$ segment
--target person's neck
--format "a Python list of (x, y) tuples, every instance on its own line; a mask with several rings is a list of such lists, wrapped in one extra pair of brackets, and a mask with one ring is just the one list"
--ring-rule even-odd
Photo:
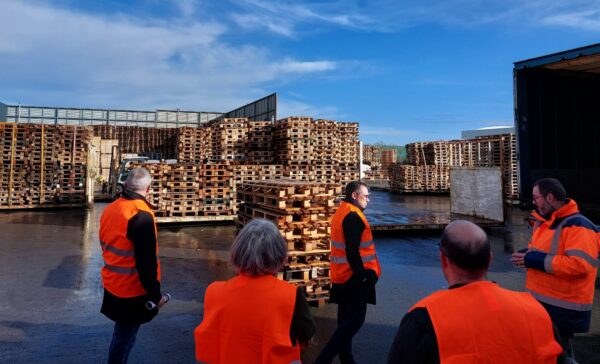
[(470, 283), (483, 281), (487, 281), (487, 279), (486, 275), (481, 275), (483, 276), (475, 277), (468, 277), (462, 276), (448, 277), (447, 282), (448, 280), (448, 286), (450, 287), (458, 284), (459, 285), (465, 285)]

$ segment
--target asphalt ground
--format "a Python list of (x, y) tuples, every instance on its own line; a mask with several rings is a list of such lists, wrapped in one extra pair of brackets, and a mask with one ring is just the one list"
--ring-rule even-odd
[[(105, 361), (114, 323), (99, 313), (102, 296), (102, 287), (99, 274), (102, 262), (98, 236), (98, 220), (106, 204), (97, 204), (90, 210), (20, 211), (0, 214), (0, 354), (0, 363), (101, 363)], [(228, 264), (228, 249), (236, 233), (234, 225), (218, 226), (170, 226), (159, 229), (159, 239), (164, 291), (172, 294), (173, 298), (152, 322), (141, 327), (129, 363), (195, 363), (193, 331), (202, 319), (203, 293), (208, 284), (216, 280), (224, 280), (234, 275)], [(383, 271), (377, 287), (377, 306), (369, 306), (365, 324), (354, 340), (355, 360), (360, 363), (384, 363), (399, 323), (405, 312), (422, 297), (447, 286), (439, 266), (438, 239), (441, 231), (377, 234), (375, 240)], [(531, 232), (524, 222), (525, 213), (516, 209), (510, 209), (508, 227), (488, 228), (494, 255), (488, 278), (509, 289), (524, 290), (524, 271), (513, 267), (508, 260), (512, 252), (526, 246)], [(446, 196), (395, 196), (373, 190), (373, 212), (399, 209), (444, 211), (450, 205)], [(575, 341), (576, 358), (581, 363), (600, 363), (600, 290), (596, 290), (591, 332), (577, 335)], [(336, 305), (311, 308), (318, 329), (313, 345), (303, 352), (303, 362), (311, 363), (336, 327)]]

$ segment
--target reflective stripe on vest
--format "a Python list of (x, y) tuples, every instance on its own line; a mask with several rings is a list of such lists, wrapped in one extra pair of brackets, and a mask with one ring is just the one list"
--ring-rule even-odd
[[(104, 258), (104, 267), (111, 271), (115, 273), (127, 275), (132, 275), (137, 273), (136, 268), (129, 268), (116, 266), (108, 264)], [(124, 257), (133, 257), (135, 252), (127, 250), (122, 250), (107, 244), (101, 241), (100, 243), (103, 250), (107, 250), (116, 255)], [(157, 261), (160, 259), (156, 256)]]
[[(154, 215), (150, 207), (144, 200), (120, 198), (107, 206), (101, 217), (99, 237), (104, 264), (101, 270), (102, 282), (105, 289), (117, 297), (126, 298), (140, 296), (147, 293), (140, 281), (136, 267), (135, 255), (133, 243), (127, 237), (129, 220), (142, 211), (149, 214), (154, 220)], [(158, 257), (158, 242), (151, 242), (155, 244), (156, 254), (156, 280), (161, 281), (160, 266), (160, 261)], [(156, 226), (154, 223), (154, 233), (157, 238)]]
[(544, 295), (531, 290), (528, 291), (539, 301), (555, 306), (575, 311), (591, 311), (593, 304), (581, 304), (562, 300)]
[[(331, 240), (331, 245), (339, 249), (345, 249), (345, 243)], [(361, 248), (367, 248), (374, 244), (375, 243), (371, 240), (366, 242), (361, 242), (359, 246)]]
[(332, 283), (346, 283), (353, 273), (346, 256), (346, 251), (345, 234), (343, 230), (343, 222), (348, 214), (353, 213), (357, 214), (364, 224), (365, 227), (360, 237), (360, 241), (358, 244), (358, 253), (365, 269), (372, 269), (378, 277), (381, 273), (381, 268), (378, 260), (371, 230), (367, 219), (359, 208), (348, 202), (342, 201), (338, 209), (331, 220), (331, 239), (330, 270), (330, 276)]
[[(590, 311), (593, 303), (595, 278), (597, 274), (598, 260), (595, 248), (587, 245), (597, 241), (586, 241), (593, 238), (591, 234), (585, 233), (585, 245), (577, 241), (562, 241), (570, 236), (562, 236), (565, 227), (577, 231), (581, 229), (589, 229), (588, 225), (595, 226), (591, 222), (577, 211), (577, 207), (574, 201), (569, 201), (567, 205), (563, 207), (561, 212), (565, 215), (560, 221), (554, 220), (548, 220), (536, 226), (530, 247), (530, 251), (538, 251), (545, 254), (543, 270), (527, 269), (526, 288), (537, 300), (543, 303), (568, 310), (581, 312)], [(575, 264), (589, 265), (590, 272), (584, 275), (568, 277), (557, 275), (555, 270), (564, 266)], [(576, 257), (577, 263), (570, 262), (565, 259), (554, 259), (558, 257)], [(565, 245), (569, 243), (577, 243), (571, 250)], [(572, 224), (575, 220), (585, 222), (584, 224)], [(567, 210), (571, 215), (566, 215)], [(556, 227), (552, 228), (554, 222)]]
[[(330, 262), (341, 264), (344, 263), (348, 263), (347, 258), (345, 257), (330, 256)], [(361, 261), (364, 263), (372, 261), (378, 258), (377, 257), (374, 253), (373, 255), (363, 256), (361, 256)]]
[(108, 245), (104, 242), (100, 241), (101, 246), (103, 250), (107, 250), (116, 255), (124, 257), (132, 257), (134, 256), (134, 252), (129, 250), (122, 250), (110, 245)]

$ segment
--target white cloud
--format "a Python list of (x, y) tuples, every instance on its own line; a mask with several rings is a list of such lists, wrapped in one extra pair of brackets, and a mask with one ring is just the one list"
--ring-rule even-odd
[(346, 116), (340, 112), (337, 108), (330, 106), (317, 106), (295, 99), (284, 96), (279, 96), (278, 101), (278, 117), (283, 118), (291, 116), (307, 116), (316, 119), (345, 120)]
[(276, 34), (293, 38), (297, 38), (299, 25), (307, 23), (318, 27), (328, 25), (351, 29), (368, 31), (373, 30), (383, 31), (387, 30), (387, 25), (375, 20), (359, 11), (353, 3), (348, 1), (338, 1), (314, 3), (309, 1), (293, 3), (270, 2), (259, 0), (243, 0), (237, 2), (242, 8), (242, 12), (233, 14), (231, 18), (240, 26), (246, 29), (265, 29)]
[[(3, 84), (3, 93), (0, 97), (6, 100), (20, 100), (23, 104), (122, 108), (178, 108), (191, 110), (226, 111), (272, 92), (276, 86), (296, 77), (317, 74), (321, 77), (330, 72), (339, 71), (337, 62), (329, 60), (303, 60), (273, 55), (267, 47), (227, 43), (223, 39), (231, 30), (221, 22), (194, 20), (191, 14), (198, 11), (192, 1), (176, 0), (186, 20), (138, 18), (122, 14), (109, 16), (53, 7), (45, 3), (4, 0), (0, 5), (3, 20), (0, 24), (0, 78)], [(199, 14), (196, 18), (211, 19)]]
[(337, 66), (336, 62), (328, 61), (307, 61), (303, 62), (290, 60), (286, 60), (276, 66), (276, 69), (282, 72), (289, 73), (307, 73), (329, 71), (335, 70)]
[(571, 12), (564, 13), (545, 17), (541, 20), (543, 24), (552, 25), (567, 26), (567, 27), (584, 29), (592, 31), (596, 31), (600, 30), (600, 9), (596, 8), (583, 11)]
[(492, 25), (514, 25), (530, 27), (567, 26), (590, 31), (598, 31), (600, 21), (598, 14), (599, 5), (597, 0), (448, 0), (410, 0), (399, 2), (395, 0), (379, 0), (359, 1), (341, 0), (324, 2), (310, 0), (290, 2), (269, 2), (262, 0), (240, 0), (235, 2), (242, 7), (242, 11), (232, 16), (234, 21), (246, 29), (265, 29), (276, 34), (288, 37), (297, 38), (301, 32), (316, 29), (321, 29), (327, 26), (360, 31), (377, 32), (393, 32), (416, 26), (435, 24), (454, 27), (471, 28)]

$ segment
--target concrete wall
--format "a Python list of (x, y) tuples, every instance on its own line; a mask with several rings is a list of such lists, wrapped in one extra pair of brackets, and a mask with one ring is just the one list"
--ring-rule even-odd
[(458, 168), (451, 168), (450, 172), (451, 190), (450, 188), (451, 204), (451, 212), (466, 215), (484, 218), (496, 221), (504, 221), (504, 208), (502, 192), (502, 180), (501, 169), (498, 167), (462, 167)]

